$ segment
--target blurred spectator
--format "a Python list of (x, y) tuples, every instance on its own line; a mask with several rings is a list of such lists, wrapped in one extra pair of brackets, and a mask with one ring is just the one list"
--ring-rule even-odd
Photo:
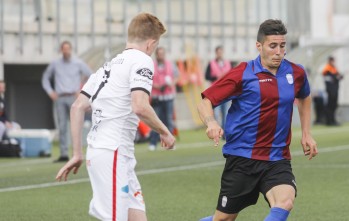
[(339, 82), (343, 77), (337, 70), (335, 66), (335, 61), (334, 57), (330, 56), (328, 59), (328, 62), (324, 68), (322, 73), (323, 73), (326, 89), (327, 94), (328, 96), (328, 100), (326, 108), (326, 124), (328, 125), (335, 126), (340, 124), (336, 121), (335, 114), (338, 104), (338, 100)]
[(5, 97), (4, 99), (6, 89), (6, 85), (4, 81), (0, 81), (0, 140), (7, 138), (7, 131), (9, 130), (16, 129), (20, 129), (20, 125), (17, 123), (9, 120), (8, 116), (6, 115), (5, 108)]
[[(224, 76), (231, 68), (231, 64), (230, 61), (224, 59), (223, 57), (224, 51), (222, 46), (217, 46), (215, 50), (216, 57), (212, 60), (209, 63), (206, 69), (205, 78), (207, 80), (212, 84), (217, 80)], [(221, 119), (221, 123), (220, 124), (222, 128), (225, 128), (225, 120), (229, 106), (229, 103), (224, 103), (219, 106), (215, 107), (214, 111), (215, 119)]]
[(316, 119), (315, 118), (314, 124), (325, 124), (326, 122), (325, 108), (326, 96), (325, 92), (320, 90), (316, 90), (318, 91), (314, 91), (313, 96), (312, 94), (314, 106), (315, 111), (315, 115)]
[[(171, 62), (166, 59), (166, 52), (164, 47), (158, 47), (155, 52), (156, 59), (154, 62), (154, 67), (153, 86), (151, 94), (151, 104), (160, 120), (164, 123), (169, 130), (173, 133), (174, 125), (173, 119), (174, 113), (174, 101), (176, 93), (176, 84), (178, 77), (178, 70), (176, 66)], [(150, 141), (149, 150), (154, 151), (159, 140), (159, 134), (154, 131), (151, 131), (150, 136)]]
[[(90, 76), (92, 72), (88, 66), (80, 59), (72, 56), (72, 47), (70, 41), (64, 41), (61, 45), (61, 49), (62, 57), (51, 62), (44, 72), (42, 79), (42, 86), (54, 103), (55, 112), (56, 110), (59, 131), (60, 153), (60, 157), (54, 162), (63, 162), (69, 160), (68, 153), (68, 130), (67, 125), (70, 113), (70, 108), (80, 90), (81, 82), (86, 80)], [(53, 85), (50, 84), (53, 80)]]

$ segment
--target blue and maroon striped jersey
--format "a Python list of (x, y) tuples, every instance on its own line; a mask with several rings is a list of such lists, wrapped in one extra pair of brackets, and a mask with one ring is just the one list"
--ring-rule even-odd
[(291, 140), (291, 125), (293, 109), (293, 105), (295, 98), (306, 98), (310, 93), (309, 85), (305, 71), (302, 67), (284, 59), (281, 63), (275, 76), (261, 65), (260, 57), (259, 56), (254, 60), (243, 62), (234, 68), (223, 77), (202, 93), (202, 97), (210, 100), (214, 107), (226, 102), (231, 101), (231, 106), (229, 109), (226, 120), (225, 130), (226, 143), (223, 147), (223, 154), (239, 156), (260, 160), (275, 161), (283, 159), (291, 159), (289, 147)]

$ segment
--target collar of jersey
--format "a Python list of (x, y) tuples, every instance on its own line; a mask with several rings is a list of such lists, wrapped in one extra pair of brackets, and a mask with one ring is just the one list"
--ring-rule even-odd
[[(261, 60), (260, 55), (254, 60), (253, 61), (253, 71), (255, 75), (259, 73), (268, 73), (272, 74), (269, 70), (264, 68), (261, 63)], [(276, 74), (277, 75), (279, 75), (285, 68), (285, 60), (283, 59), (280, 65)]]

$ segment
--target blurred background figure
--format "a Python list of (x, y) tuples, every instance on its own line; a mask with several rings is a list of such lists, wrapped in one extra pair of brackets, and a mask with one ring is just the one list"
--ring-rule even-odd
[(344, 78), (343, 77), (337, 70), (335, 65), (335, 61), (334, 57), (330, 56), (328, 59), (328, 62), (324, 68), (322, 74), (323, 74), (326, 88), (327, 96), (328, 96), (326, 108), (326, 124), (331, 126), (335, 126), (339, 125), (339, 124), (336, 119), (335, 114), (336, 116), (336, 110), (338, 106), (338, 99), (339, 81)]
[(62, 57), (51, 62), (44, 72), (42, 79), (42, 86), (48, 95), (54, 103), (54, 108), (57, 115), (57, 122), (59, 130), (60, 156), (55, 162), (63, 162), (69, 160), (68, 147), (69, 144), (68, 139), (68, 124), (70, 113), (70, 108), (80, 90), (81, 82), (85, 82), (92, 73), (91, 69), (81, 60), (79, 58), (72, 56), (72, 44), (68, 41), (61, 42), (61, 49)]
[(5, 97), (6, 85), (4, 81), (0, 81), (0, 141), (4, 139), (7, 139), (7, 131), (10, 130), (20, 129), (21, 128), (19, 124), (15, 122), (9, 120), (8, 116), (6, 115), (5, 106)]
[(35, 21), (39, 21), (40, 19), (45, 17), (46, 15), (46, 19), (49, 21), (52, 21), (53, 19), (53, 9), (52, 11), (53, 4), (52, 6), (53, 0), (34, 0), (34, 7), (35, 17)]
[(314, 124), (326, 124), (326, 116), (325, 105), (327, 102), (327, 94), (322, 90), (314, 90), (314, 92), (312, 96), (314, 105), (315, 117)]
[[(164, 123), (169, 130), (173, 133), (174, 127), (174, 123), (173, 119), (174, 115), (174, 101), (176, 94), (176, 84), (178, 77), (178, 70), (176, 66), (170, 61), (166, 59), (166, 52), (164, 47), (158, 47), (155, 52), (156, 58), (154, 62), (154, 67), (153, 86), (151, 94), (151, 104), (160, 120)], [(150, 134), (150, 139), (149, 150), (153, 151), (156, 149), (157, 143), (159, 140), (159, 134), (152, 130)]]
[[(217, 46), (215, 49), (215, 59), (211, 60), (208, 65), (206, 69), (205, 78), (207, 80), (212, 84), (216, 81), (222, 77), (231, 69), (231, 65), (230, 61), (223, 58), (224, 51), (222, 46)], [(229, 103), (224, 103), (219, 106), (215, 107), (214, 111), (215, 119), (219, 120), (221, 127), (224, 128), (225, 124), (226, 117), (229, 106)]]

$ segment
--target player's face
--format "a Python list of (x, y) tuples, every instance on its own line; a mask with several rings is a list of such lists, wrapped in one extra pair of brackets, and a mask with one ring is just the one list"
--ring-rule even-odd
[(284, 35), (268, 35), (270, 36), (266, 36), (263, 43), (257, 42), (256, 45), (259, 52), (260, 52), (261, 62), (264, 68), (265, 68), (272, 72), (277, 70), (281, 63), (285, 55), (286, 49), (286, 36)]

